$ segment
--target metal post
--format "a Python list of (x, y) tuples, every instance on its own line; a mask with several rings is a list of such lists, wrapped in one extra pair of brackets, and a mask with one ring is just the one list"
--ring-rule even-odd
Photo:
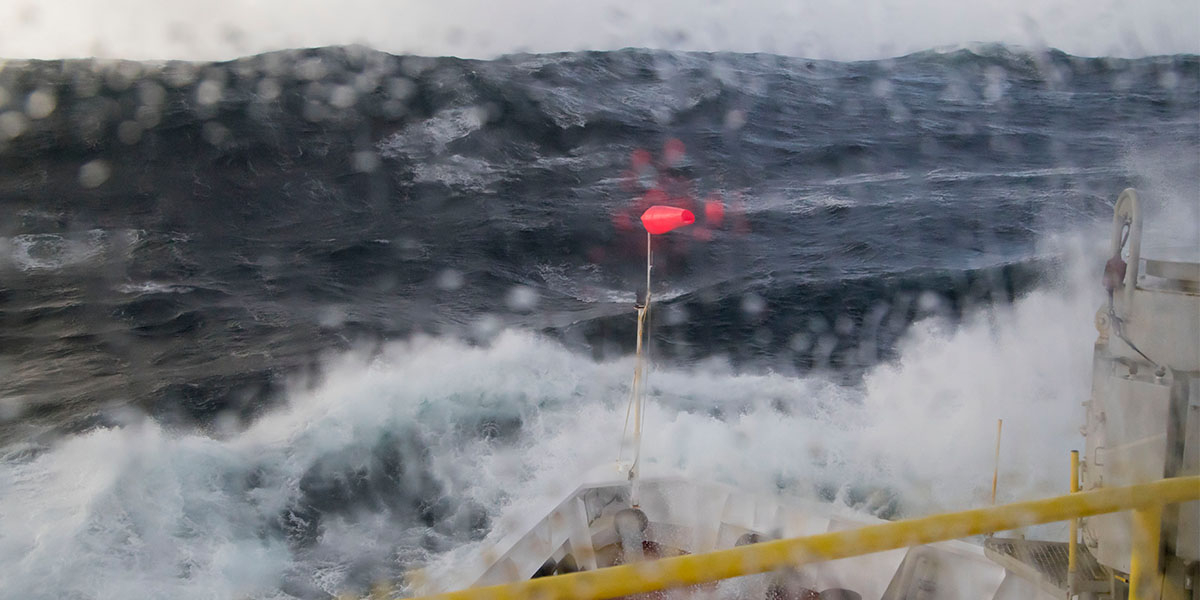
[[(1069, 521), (1068, 570), (1067, 581), (1068, 589), (1068, 598), (1074, 597), (1076, 593), (1077, 560), (1078, 526), (1079, 522), (1077, 518), (1073, 518)], [(1079, 490), (1079, 452), (1073, 449), (1070, 454), (1070, 480), (1069, 491), (1076, 494)]]
[(1132, 516), (1133, 527), (1132, 536), (1132, 547), (1129, 600), (1159, 600), (1161, 593), (1161, 575), (1159, 567), (1161, 544), (1161, 528), (1163, 507), (1159, 504), (1133, 510)]
[(994, 468), (993, 479), (991, 493), (991, 504), (995, 506), (998, 480), (998, 466), (1000, 454), (1000, 447), (1003, 419), (998, 419), (997, 435), (996, 442)]
[(638, 482), (640, 463), (640, 452), (644, 415), (642, 386), (645, 375), (646, 354), (648, 354), (648, 342), (644, 343), (647, 327), (646, 323), (649, 314), (651, 301), (652, 235), (647, 231), (646, 291), (643, 305), (638, 308), (637, 342), (636, 346), (637, 362), (633, 385), (634, 421), (634, 457), (629, 473), (631, 484), (631, 504), (634, 508), (639, 506)]
[(637, 363), (635, 370), (632, 388), (634, 429), (633, 437), (634, 441), (633, 459), (629, 472), (629, 478), (631, 482), (631, 503), (634, 507), (638, 506), (638, 472), (640, 464), (640, 452), (642, 429), (642, 404), (641, 383), (643, 371), (643, 360), (642, 356), (644, 321), (646, 306), (639, 306), (638, 311), (637, 338), (636, 350), (637, 354)]

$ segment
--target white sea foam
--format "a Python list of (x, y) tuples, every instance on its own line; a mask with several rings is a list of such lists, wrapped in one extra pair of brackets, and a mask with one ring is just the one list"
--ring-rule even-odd
[(115, 230), (91, 229), (67, 234), (51, 233), (31, 233), (15, 235), (10, 238), (0, 237), (0, 269), (7, 267), (18, 269), (25, 272), (51, 272), (66, 268), (90, 264), (104, 258), (127, 258), (132, 249), (146, 234), (141, 230)]
[[(638, 293), (631, 289), (612, 289), (610, 278), (605, 277), (595, 265), (587, 265), (574, 268), (565, 264), (540, 263), (534, 268), (546, 287), (555, 292), (565, 294), (583, 302), (592, 303), (607, 303), (631, 305), (638, 301)], [(654, 300), (658, 302), (671, 300), (696, 290), (680, 288), (659, 289), (656, 284)]]
[(481, 159), (471, 158), (455, 154), (437, 161), (421, 162), (414, 166), (413, 175), (414, 182), (427, 183), (439, 183), (475, 191), (483, 191), (501, 179), (504, 174), (502, 170)]
[(28, 234), (18, 235), (6, 240), (0, 238), (0, 252), (18, 268), (24, 271), (48, 271), (83, 263), (97, 256), (104, 248), (106, 233), (101, 230), (91, 230), (82, 235), (66, 236), (55, 234)]
[[(628, 359), (599, 363), (531, 334), (507, 332), (483, 348), (431, 337), (393, 344), (372, 359), (354, 353), (334, 361), (321, 385), (291, 393), (288, 407), (263, 417), (247, 430), (222, 439), (166, 432), (150, 421), (74, 436), (41, 453), (0, 461), (0, 597), (272, 597), (286, 572), (309, 573), (327, 591), (337, 591), (355, 561), (393, 556), (396, 548), (416, 544), (426, 528), (373, 519), (327, 519), (318, 552), (294, 556), (281, 536), (267, 527), (299, 494), (299, 479), (324, 456), (377, 443), (385, 432), (416, 429), (430, 447), (432, 473), (450, 497), (479, 501), (503, 522), (536, 500), (569, 492), (580, 472), (615, 461), (632, 363)], [(796, 378), (775, 374), (736, 374), (711, 362), (684, 369), (657, 369), (651, 375), (645, 454), (648, 468), (725, 482), (745, 489), (813, 497), (820, 488), (844, 495), (852, 488), (880, 489), (896, 496), (901, 511), (909, 514), (982, 505), (988, 493), (996, 418), (1006, 420), (999, 470), (1001, 502), (1060, 492), (1068, 449), (1080, 447), (1081, 402), (1088, 394), (1093, 312), (1099, 301), (1093, 279), (1081, 275), (1032, 293), (1012, 306), (981, 314), (955, 329), (933, 321), (918, 324), (901, 346), (899, 361), (874, 369), (861, 386), (847, 387), (814, 377)], [(483, 439), (475, 432), (479, 419), (521, 419), (514, 439)], [(408, 559), (438, 558), (417, 550), (403, 555)], [(255, 477), (255, 487), (237, 483)]]
[(380, 153), (385, 156), (407, 155), (412, 156), (425, 156), (441, 154), (449, 143), (467, 136), (481, 128), (486, 121), (487, 115), (485, 110), (475, 107), (460, 107), (443, 110), (429, 118), (414, 123), (379, 143)]
[(116, 289), (121, 293), (134, 295), (141, 294), (184, 294), (192, 292), (194, 288), (185, 285), (148, 281), (135, 283), (131, 282), (119, 285)]

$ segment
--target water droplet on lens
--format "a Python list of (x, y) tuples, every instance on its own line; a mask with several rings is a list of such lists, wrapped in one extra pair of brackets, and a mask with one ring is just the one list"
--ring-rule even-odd
[(748, 317), (757, 317), (766, 309), (767, 303), (762, 297), (754, 293), (749, 293), (743, 296), (741, 304), (741, 309)]
[(325, 77), (327, 70), (323, 62), (320, 58), (311, 58), (299, 62), (296, 66), (294, 72), (297, 78), (304, 80), (313, 81), (319, 80)]
[(202, 129), (202, 137), (209, 143), (214, 146), (219, 147), (223, 146), (228, 140), (230, 136), (230, 130), (218, 122), (210, 122), (205, 123)]
[(35, 120), (47, 117), (54, 112), (57, 105), (57, 100), (54, 94), (51, 90), (40, 89), (31, 93), (26, 100), (26, 113), (30, 118)]
[(111, 174), (111, 168), (107, 161), (97, 159), (84, 164), (80, 169), (79, 174), (79, 184), (85, 188), (93, 189), (98, 187), (106, 182), (109, 178)]
[(664, 323), (669, 326), (677, 326), (686, 323), (689, 317), (686, 307), (674, 304), (668, 304), (663, 311), (664, 317)]
[(497, 335), (503, 328), (503, 323), (501, 319), (494, 315), (490, 314), (485, 314), (472, 324), (471, 331), (472, 335), (477, 339), (484, 341), (488, 341)]
[(509, 308), (515, 312), (530, 312), (534, 310), (538, 304), (539, 298), (538, 293), (533, 289), (527, 286), (519, 285), (510, 289), (506, 298), (506, 303)]
[(460, 289), (463, 285), (465, 281), (462, 273), (453, 269), (446, 269), (439, 273), (435, 281), (435, 285), (440, 289), (448, 291), (454, 291)]
[(1178, 86), (1180, 79), (1178, 74), (1173, 70), (1167, 70), (1161, 74), (1158, 80), (1161, 87), (1168, 90), (1173, 90)]
[(366, 173), (375, 171), (380, 166), (380, 160), (378, 156), (374, 151), (368, 150), (364, 150), (353, 153), (351, 161), (354, 171)]
[(352, 86), (340, 85), (335, 87), (330, 97), (330, 104), (338, 108), (346, 109), (354, 105), (357, 100), (357, 94)]
[(789, 342), (789, 348), (796, 353), (802, 353), (808, 351), (812, 345), (812, 339), (809, 334), (801, 332), (793, 335)]
[(157, 107), (162, 105), (165, 101), (166, 93), (164, 89), (158, 84), (152, 81), (144, 81), (138, 85), (138, 95), (139, 99), (142, 104)]
[(8, 140), (20, 136), (26, 129), (28, 125), (28, 121), (23, 113), (15, 111), (10, 111), (0, 114), (0, 139)]
[(334, 306), (326, 306), (320, 310), (317, 316), (317, 322), (321, 327), (329, 329), (334, 329), (344, 324), (347, 319), (347, 315), (344, 310)]
[(118, 127), (117, 132), (118, 139), (123, 143), (127, 145), (134, 145), (140, 141), (142, 134), (142, 127), (135, 121), (127, 121), (122, 122)]
[(735, 109), (727, 112), (724, 121), (725, 130), (734, 131), (741, 129), (746, 124), (746, 115), (745, 110)]
[(267, 101), (272, 101), (279, 97), (282, 90), (279, 84), (273, 79), (267, 78), (258, 82), (256, 88), (256, 92), (260, 100)]
[(836, 332), (843, 337), (848, 337), (852, 335), (856, 328), (854, 320), (849, 315), (842, 314), (837, 317), (834, 327)]
[(215, 104), (221, 100), (223, 93), (222, 85), (218, 82), (213, 80), (204, 80), (197, 88), (196, 95), (196, 99), (201, 105), (208, 106)]
[(21, 406), (15, 399), (5, 398), (0, 398), (0, 423), (8, 421), (14, 421), (21, 415)]

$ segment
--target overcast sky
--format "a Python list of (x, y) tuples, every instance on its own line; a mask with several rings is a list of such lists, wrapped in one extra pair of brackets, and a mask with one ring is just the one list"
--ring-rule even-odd
[(894, 56), (929, 48), (976, 42), (1000, 42), (1030, 46), (1049, 46), (1086, 56), (1138, 56), (1150, 54), (1200, 53), (1200, 0), (616, 0), (0, 0), (0, 58), (46, 58), (91, 56), (140, 59), (223, 59), (275, 49), (358, 43), (389, 52), (486, 58), (516, 51), (542, 52), (634, 46), (694, 50), (760, 51), (816, 58), (847, 60)]

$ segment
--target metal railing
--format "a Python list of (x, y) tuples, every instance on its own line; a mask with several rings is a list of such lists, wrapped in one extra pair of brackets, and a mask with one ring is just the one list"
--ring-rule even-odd
[(604, 599), (694, 585), (786, 568), (1042, 524), (1128, 510), (1134, 511), (1129, 600), (1157, 599), (1160, 594), (1159, 541), (1163, 505), (1200, 500), (1200, 475), (1165, 479), (1150, 483), (1073, 493), (1063, 496), (935, 515), (798, 538), (769, 541), (712, 552), (674, 557), (499, 585), (462, 590), (426, 597), (422, 600), (447, 600)]

